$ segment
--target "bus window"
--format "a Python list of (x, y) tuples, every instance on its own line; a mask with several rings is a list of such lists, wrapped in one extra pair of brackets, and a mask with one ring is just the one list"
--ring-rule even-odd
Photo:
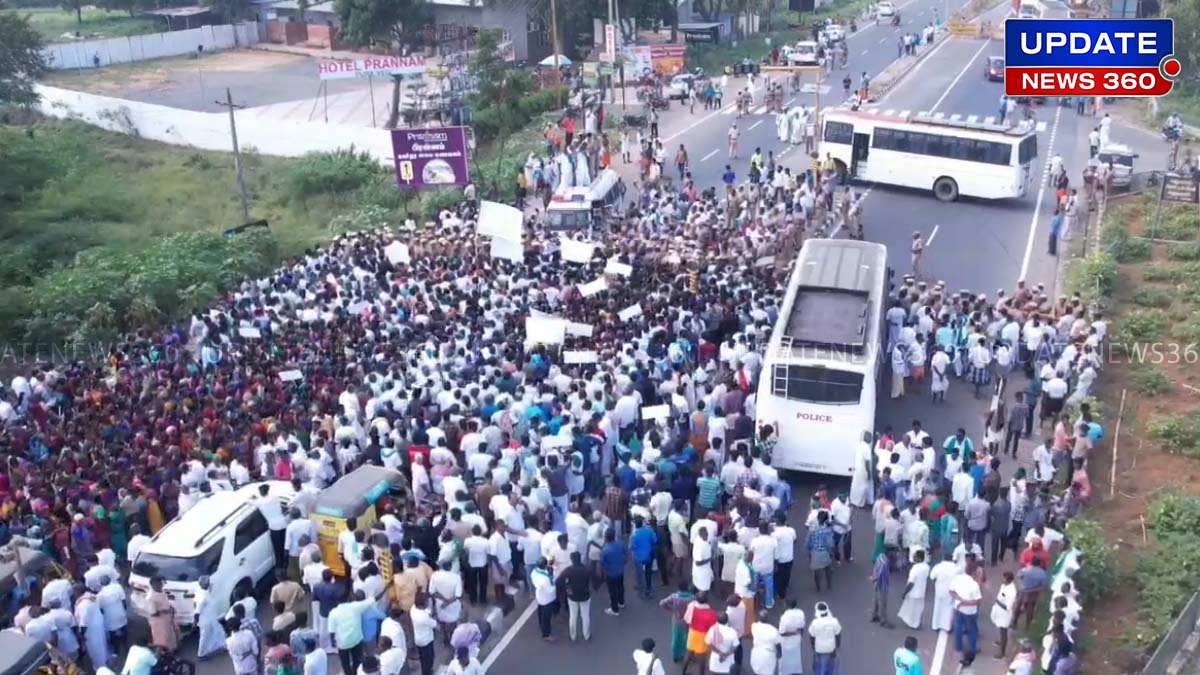
[(1018, 146), (1018, 165), (1024, 165), (1029, 163), (1038, 156), (1037, 151), (1037, 136), (1031, 135), (1020, 142)]
[(773, 374), (773, 394), (792, 400), (832, 404), (856, 404), (860, 402), (863, 386), (863, 375), (854, 372), (815, 366), (787, 365), (776, 365)]
[(830, 143), (849, 144), (852, 142), (854, 129), (853, 125), (846, 123), (830, 121), (826, 123), (825, 128), (824, 141)]

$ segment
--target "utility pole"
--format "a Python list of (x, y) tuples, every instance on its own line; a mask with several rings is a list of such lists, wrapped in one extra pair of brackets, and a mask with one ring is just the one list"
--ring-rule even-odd
[(557, 0), (550, 0), (551, 16), (551, 26), (552, 48), (554, 53), (553, 60), (558, 78), (557, 99), (556, 103), (559, 108), (563, 108), (562, 96), (561, 55), (557, 15)]
[(239, 105), (234, 105), (230, 88), (226, 88), (226, 101), (215, 101), (216, 104), (227, 108), (229, 113), (231, 139), (235, 165), (237, 189), (239, 194), (242, 222), (244, 224), (250, 222), (248, 197), (245, 185), (243, 164), (240, 154), (236, 129), (235, 110), (246, 107)]

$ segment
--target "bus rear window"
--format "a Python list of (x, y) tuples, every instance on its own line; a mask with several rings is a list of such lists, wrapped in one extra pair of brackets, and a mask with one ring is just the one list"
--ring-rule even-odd
[(1029, 163), (1037, 157), (1037, 139), (1036, 135), (1031, 135), (1019, 142), (1018, 149), (1018, 164), (1023, 166)]
[(815, 366), (776, 365), (773, 373), (772, 394), (791, 400), (817, 403), (836, 404), (858, 403), (861, 398), (863, 386), (863, 375), (855, 372)]
[(853, 137), (853, 125), (840, 122), (830, 121), (825, 124), (824, 135), (824, 141), (828, 143), (851, 144)]

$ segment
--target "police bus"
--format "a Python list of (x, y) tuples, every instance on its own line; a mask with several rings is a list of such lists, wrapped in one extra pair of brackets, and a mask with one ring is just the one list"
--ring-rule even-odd
[(857, 446), (863, 434), (874, 432), (876, 388), (883, 320), (889, 281), (886, 247), (876, 243), (847, 240), (810, 239), (804, 243), (793, 268), (778, 320), (767, 347), (756, 399), (756, 425), (770, 425), (778, 431), (778, 441), (772, 455), (772, 464), (778, 468), (836, 475), (852, 474)]
[(1025, 122), (1012, 126), (958, 119), (959, 115), (952, 116), (920, 114), (887, 115), (877, 112), (833, 109), (823, 115), (819, 152), (822, 159), (829, 155), (835, 161), (838, 171), (852, 179), (874, 183), (929, 190), (941, 201), (953, 201), (962, 196), (990, 199), (1023, 197), (1034, 184), (1033, 164), (1037, 156), (1036, 128)]

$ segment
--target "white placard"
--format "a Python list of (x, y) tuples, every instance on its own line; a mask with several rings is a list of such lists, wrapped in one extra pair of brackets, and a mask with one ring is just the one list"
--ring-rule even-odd
[(565, 333), (569, 336), (586, 337), (591, 337), (593, 334), (593, 326), (589, 324), (571, 322), (567, 322)]
[(541, 448), (551, 448), (570, 447), (573, 443), (573, 439), (569, 437), (560, 435), (544, 436), (541, 441)]
[(655, 406), (644, 406), (641, 410), (642, 419), (653, 420), (667, 420), (670, 416), (670, 409), (669, 405), (664, 404)]
[(615, 259), (609, 259), (606, 264), (604, 271), (607, 274), (630, 277), (632, 273), (632, 266), (624, 263), (622, 263)]
[(526, 344), (549, 344), (553, 345), (562, 344), (565, 338), (566, 321), (558, 317), (528, 316), (525, 321), (526, 335)]
[(256, 327), (251, 327), (243, 326), (238, 329), (238, 334), (244, 338), (260, 338), (262, 337), (260, 329)]
[(353, 315), (359, 315), (366, 312), (371, 307), (371, 303), (368, 301), (360, 301), (353, 304), (348, 307), (348, 312)]
[(764, 267), (773, 266), (775, 263), (775, 256), (766, 256), (758, 259), (754, 262), (754, 267)]
[(563, 260), (567, 262), (586, 264), (591, 261), (596, 245), (585, 242), (580, 242), (564, 236), (560, 236), (560, 253)]
[(514, 241), (496, 237), (492, 237), (490, 244), (490, 253), (493, 258), (504, 259), (520, 263), (524, 261), (524, 253), (523, 244), (520, 240)]
[(290, 382), (303, 379), (303, 373), (299, 370), (288, 370), (279, 372), (279, 378), (285, 382)]
[(477, 234), (518, 242), (522, 241), (523, 227), (523, 217), (522, 212), (514, 207), (499, 203), (483, 200), (480, 204), (480, 210), (477, 223)]
[(641, 315), (643, 311), (639, 303), (621, 310), (618, 314), (618, 317), (624, 322)]
[(598, 352), (589, 350), (580, 350), (576, 351), (564, 351), (563, 354), (564, 363), (569, 364), (581, 364), (594, 363), (598, 362)]
[(605, 290), (608, 288), (607, 281), (603, 276), (589, 283), (578, 286), (580, 293), (585, 297), (589, 297)]

